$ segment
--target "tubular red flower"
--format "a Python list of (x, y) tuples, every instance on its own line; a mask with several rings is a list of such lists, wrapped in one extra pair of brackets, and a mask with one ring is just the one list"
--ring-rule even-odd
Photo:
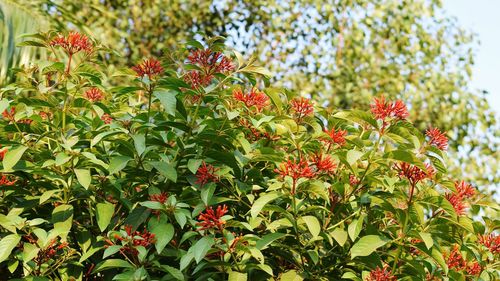
[(104, 93), (98, 88), (94, 87), (89, 89), (84, 93), (84, 97), (88, 100), (92, 102), (98, 102), (102, 100), (104, 97)]
[(345, 130), (340, 129), (337, 131), (336, 132), (335, 128), (333, 128), (330, 130), (325, 129), (324, 132), (330, 137), (323, 139), (323, 140), (331, 144), (336, 144), (340, 146), (342, 146), (346, 143), (345, 136), (347, 135), (347, 131)]
[(68, 55), (72, 55), (81, 51), (89, 53), (93, 50), (93, 45), (87, 36), (77, 32), (71, 32), (66, 36), (59, 34), (51, 40), (50, 45), (55, 47), (59, 46), (59, 47), (63, 48)]
[(234, 68), (230, 59), (222, 54), (221, 52), (215, 52), (209, 49), (201, 50), (197, 49), (192, 51), (187, 57), (188, 63), (197, 65), (202, 68), (206, 75), (207, 74), (224, 73), (233, 70)]
[(383, 120), (387, 118), (406, 119), (409, 115), (406, 105), (400, 100), (396, 100), (395, 102), (386, 102), (384, 95), (379, 98), (374, 98), (374, 102), (371, 105), (371, 111), (375, 118)]
[(367, 281), (396, 281), (397, 279), (392, 273), (390, 269), (389, 269), (387, 265), (386, 265), (382, 268), (378, 267), (374, 270), (371, 271), (367, 279)]
[(195, 183), (200, 185), (201, 186), (202, 186), (209, 182), (216, 182), (220, 179), (219, 178), (215, 173), (217, 170), (215, 167), (209, 164), (208, 165), (203, 161), (201, 165), (198, 169), (196, 173), (196, 175), (197, 179)]
[(456, 192), (460, 197), (471, 197), (471, 196), (475, 195), (476, 191), (472, 185), (463, 181), (459, 181), (461, 182), (455, 182), (455, 186)]
[(157, 60), (153, 58), (148, 58), (150, 59), (146, 59), (142, 62), (137, 65), (132, 67), (132, 68), (136, 73), (137, 77), (141, 78), (145, 76), (148, 76), (149, 80), (163, 73), (164, 69), (161, 65), (160, 61)]
[(350, 174), (349, 177), (349, 182), (351, 186), (355, 186), (359, 184), (360, 180), (355, 176), (352, 174)]
[(113, 117), (110, 115), (106, 113), (104, 113), (101, 117), (100, 119), (106, 124), (111, 124), (112, 120), (113, 122)]
[(4, 174), (0, 174), (1, 175), (0, 180), (0, 186), (11, 186), (18, 180), (9, 180), (9, 177), (8, 176)]
[(456, 191), (445, 195), (446, 198), (451, 204), (455, 210), (455, 211), (459, 216), (465, 214), (467, 207), (467, 203), (466, 205), (465, 199), (474, 195), (475, 193), (475, 189), (469, 184), (463, 181), (459, 181), (461, 182), (455, 182), (455, 187)]
[(435, 128), (430, 128), (426, 131), (426, 135), (430, 138), (429, 143), (430, 145), (434, 145), (435, 146), (441, 150), (446, 150), (448, 145), (448, 138), (439, 129)]
[(317, 154), (312, 157), (312, 161), (313, 163), (316, 167), (316, 172), (325, 173), (332, 173), (336, 171), (337, 165), (331, 158), (329, 155), (325, 155)]
[(253, 106), (260, 112), (263, 108), (269, 104), (269, 97), (264, 93), (255, 88), (252, 88), (249, 93), (245, 93), (240, 89), (238, 88), (233, 91), (233, 98), (238, 101), (242, 102), (249, 108)]
[(290, 101), (292, 108), (299, 117), (299, 119), (305, 116), (311, 115), (314, 111), (314, 108), (312, 103), (309, 99), (302, 97), (298, 98), (294, 98), (291, 102)]
[[(8, 151), (8, 148), (4, 147), (6, 148), (4, 148), (0, 149), (0, 161), (4, 159), (5, 155)], [(0, 147), (1, 148), (1, 144)]]
[(499, 254), (500, 252), (500, 235), (493, 233), (488, 234), (490, 235), (483, 235), (479, 236), (479, 243), (487, 247), (492, 254)]
[(431, 178), (434, 176), (435, 172), (434, 168), (429, 164), (425, 164), (426, 168), (426, 171), (421, 170), (419, 167), (411, 165), (411, 164), (405, 162), (401, 162), (398, 164), (396, 164), (396, 168), (399, 172), (399, 176), (407, 178), (412, 186), (414, 186), (419, 182), (427, 178)]
[(201, 87), (205, 87), (209, 85), (214, 77), (213, 75), (207, 75), (201, 74), (199, 71), (193, 70), (191, 71), (190, 71), (184, 76), (184, 80), (185, 82), (190, 84), (192, 89), (197, 89)]
[(2, 114), (3, 118), (7, 119), (11, 121), (14, 121), (14, 118), (16, 111), (14, 106), (13, 106), (9, 109), (11, 110), (4, 110)]
[(459, 250), (459, 249), (458, 245), (454, 245), (452, 249), (449, 254), (447, 261), (447, 264), (450, 269), (463, 270), (466, 266), (466, 262), (463, 257)]
[(205, 213), (201, 213), (198, 218), (199, 222), (198, 221), (197, 225), (202, 227), (198, 230), (215, 229), (222, 230), (226, 222), (221, 218), (228, 212), (226, 204), (222, 206), (218, 206), (215, 212), (212, 207), (208, 207), (205, 211)]
[(294, 160), (289, 160), (280, 164), (279, 167), (274, 171), (283, 177), (289, 176), (295, 181), (301, 178), (312, 178), (315, 176), (315, 172), (311, 168), (306, 160), (302, 159), (298, 161)]
[(150, 201), (154, 201), (159, 202), (163, 204), (165, 203), (168, 198), (168, 193), (166, 192), (160, 192), (162, 193), (150, 195), (149, 198)]
[(482, 271), (482, 268), (480, 264), (476, 261), (475, 261), (472, 263), (467, 265), (466, 272), (470, 275), (475, 276), (479, 275)]

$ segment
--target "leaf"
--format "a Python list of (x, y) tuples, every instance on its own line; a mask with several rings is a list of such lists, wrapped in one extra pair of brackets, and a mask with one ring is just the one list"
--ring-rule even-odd
[(156, 239), (155, 246), (156, 249), (158, 254), (160, 254), (168, 243), (169, 242), (170, 242), (174, 235), (174, 228), (172, 224), (166, 223), (161, 223), (157, 225), (150, 231), (155, 235)]
[(388, 239), (382, 236), (374, 235), (366, 235), (368, 236), (361, 237), (359, 241), (353, 245), (353, 246), (350, 251), (351, 255), (351, 258), (356, 258), (354, 257), (363, 256), (361, 257), (367, 256), (373, 253), (375, 250), (384, 245), (388, 242)]
[(151, 165), (162, 175), (173, 182), (177, 182), (177, 172), (172, 164), (161, 161), (156, 161), (154, 162), (150, 162)]
[(309, 230), (313, 237), (314, 238), (316, 238), (319, 234), (321, 230), (320, 222), (319, 221), (316, 217), (312, 216), (305, 216), (301, 218), (303, 219), (306, 224)]
[(331, 236), (338, 242), (340, 246), (344, 246), (345, 242), (346, 242), (348, 237), (348, 233), (344, 230), (340, 228), (336, 228), (331, 234)]
[(39, 204), (41, 204), (48, 200), (49, 199), (55, 194), (61, 191), (59, 190), (50, 190), (46, 191), (41, 195), (39, 200)]
[(194, 253), (194, 257), (196, 262), (198, 263), (204, 258), (207, 253), (215, 243), (214, 238), (213, 236), (209, 235), (205, 236), (199, 240), (190, 248)]
[(135, 135), (132, 135), (132, 139), (134, 140), (134, 145), (136, 149), (137, 154), (140, 156), (143, 154), (146, 148), (146, 146), (145, 142), (146, 142), (144, 134), (139, 134)]
[(106, 229), (110, 222), (114, 213), (115, 205), (107, 202), (105, 203), (98, 203), (96, 206), (96, 215), (97, 223), (102, 233), (105, 229)]
[(234, 271), (231, 271), (229, 272), (228, 281), (247, 281), (247, 273), (242, 273)]
[(52, 215), (52, 222), (54, 225), (54, 229), (58, 235), (59, 235), (64, 238), (70, 230), (72, 226), (73, 214), (73, 206), (64, 204), (58, 206), (53, 210)]
[(176, 96), (176, 92), (172, 90), (159, 89), (154, 91), (153, 95), (160, 101), (164, 108), (167, 114), (174, 116), (175, 116), (176, 110), (176, 105), (177, 101)]
[(363, 156), (363, 152), (356, 150), (349, 150), (346, 157), (347, 161), (351, 166), (356, 162)]
[(419, 232), (420, 237), (421, 237), (425, 244), (428, 249), (431, 249), (434, 243), (431, 234), (423, 232)]
[(177, 280), (185, 280), (183, 273), (178, 269), (167, 265), (161, 265), (161, 268), (165, 269), (169, 274)]
[(17, 234), (11, 234), (6, 236), (0, 240), (0, 263), (6, 260), (10, 255), (12, 251), (17, 245), (20, 241), (21, 240), (21, 236)]
[(271, 233), (263, 236), (261, 239), (256, 242), (256, 248), (259, 250), (263, 250), (263, 249), (274, 241), (283, 237), (287, 235), (286, 234), (277, 232), (273, 233)]
[(127, 262), (127, 261), (119, 259), (108, 259), (96, 265), (96, 266), (92, 272), (92, 274), (94, 274), (108, 269), (119, 268), (134, 268), (134, 266)]
[(19, 146), (14, 149), (9, 149), (7, 153), (5, 155), (3, 159), (3, 168), (4, 172), (11, 172), (13, 167), (16, 165), (23, 155), (27, 148), (26, 146)]
[(248, 65), (240, 70), (241, 72), (254, 73), (262, 75), (269, 78), (270, 77), (272, 77), (272, 73), (270, 71), (263, 67), (259, 66)]
[(187, 253), (181, 257), (180, 264), (180, 270), (183, 271), (192, 261), (194, 257), (193, 253), (189, 252)]
[(276, 192), (273, 192), (262, 195), (254, 202), (250, 211), (252, 218), (258, 217), (257, 216), (265, 205), (272, 201), (276, 199), (281, 196)]
[(187, 165), (188, 169), (195, 175), (202, 162), (202, 160), (200, 159), (189, 159)]
[(361, 215), (358, 219), (354, 219), (349, 225), (348, 228), (348, 232), (349, 236), (354, 243), (355, 240), (358, 236), (362, 228), (365, 215)]
[(122, 245), (114, 245), (107, 247), (104, 252), (102, 259), (105, 259), (110, 256), (118, 252), (122, 247)]
[(109, 169), (110, 170), (108, 170), (110, 174), (114, 174), (120, 171), (124, 168), (125, 168), (127, 164), (132, 158), (131, 158), (127, 156), (115, 156), (110, 160)]
[(216, 187), (216, 185), (212, 183), (209, 184), (204, 186), (203, 185), (201, 192), (201, 198), (203, 202), (206, 206), (208, 206), (211, 200)]
[(23, 263), (26, 263), (35, 258), (40, 250), (38, 247), (33, 244), (29, 243), (25, 243), (23, 244), (23, 248), (22, 259)]
[(88, 169), (74, 169), (74, 171), (78, 180), (78, 181), (86, 190), (89, 188), (91, 181), (91, 177), (90, 170)]
[(413, 165), (418, 167), (424, 171), (426, 171), (426, 168), (422, 161), (415, 156), (414, 154), (409, 152), (405, 150), (396, 150), (385, 153), (384, 158), (388, 158), (390, 159), (402, 161)]
[(282, 274), (279, 280), (282, 281), (302, 281), (303, 279), (304, 278), (297, 274), (298, 273), (294, 270), (291, 270)]

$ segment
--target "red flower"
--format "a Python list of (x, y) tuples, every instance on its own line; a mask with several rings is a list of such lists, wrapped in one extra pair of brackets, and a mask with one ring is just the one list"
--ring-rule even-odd
[(46, 120), (52, 117), (54, 115), (50, 112), (41, 111), (40, 110), (39, 115), (43, 120)]
[(446, 150), (448, 145), (448, 138), (439, 129), (435, 128), (430, 128), (426, 131), (426, 135), (430, 138), (429, 144), (435, 146), (441, 150)]
[(90, 101), (92, 102), (96, 102), (101, 101), (104, 97), (104, 93), (98, 88), (94, 87), (92, 88), (91, 88), (84, 93), (84, 97)]
[(151, 80), (154, 77), (163, 73), (164, 70), (159, 61), (153, 58), (149, 58), (151, 59), (146, 59), (142, 62), (137, 65), (132, 67), (132, 70), (134, 70), (139, 78), (146, 76)]
[(168, 193), (166, 192), (160, 192), (162, 193), (150, 195), (149, 197), (150, 201), (154, 201), (159, 202), (163, 204), (165, 203), (168, 198)]
[(70, 32), (66, 37), (61, 34), (57, 35), (50, 43), (51, 46), (58, 46), (64, 49), (66, 53), (70, 56), (81, 51), (89, 53), (93, 50), (93, 46), (88, 37), (87, 36), (77, 32)]
[[(0, 161), (4, 159), (5, 155), (8, 151), (8, 148), (2, 148), (4, 149), (0, 149)], [(1, 148), (1, 144), (0, 146)]]
[(201, 50), (197, 49), (192, 51), (187, 57), (188, 63), (197, 65), (202, 68), (205, 74), (210, 75), (217, 73), (222, 73), (230, 71), (234, 69), (231, 60), (220, 52), (215, 52), (209, 49)]
[(457, 215), (461, 215), (465, 214), (467, 206), (465, 202), (465, 199), (474, 195), (475, 194), (475, 190), (470, 184), (463, 182), (465, 181), (461, 181), (459, 182), (455, 182), (455, 187), (456, 191), (455, 192), (446, 194), (446, 198), (451, 204), (455, 210), (457, 214)]
[(14, 121), (15, 112), (15, 108), (14, 106), (9, 109), (11, 110), (4, 110), (2, 114), (3, 118), (7, 119), (11, 121)]
[(330, 137), (326, 139), (323, 140), (331, 144), (339, 144), (337, 145), (342, 146), (346, 143), (345, 136), (347, 135), (347, 131), (341, 129), (337, 131), (333, 128), (330, 131), (326, 129), (323, 131)]
[(215, 212), (212, 207), (208, 207), (205, 211), (205, 213), (201, 213), (198, 218), (199, 222), (198, 221), (197, 225), (202, 227), (198, 230), (215, 229), (222, 230), (223, 227), (226, 222), (221, 218), (228, 212), (226, 204), (222, 206), (218, 206)]
[(106, 124), (111, 124), (112, 120), (113, 122), (113, 117), (109, 114), (105, 113), (101, 116), (101, 120)]
[(214, 77), (213, 75), (206, 75), (202, 74), (198, 71), (194, 70), (187, 72), (184, 77), (184, 81), (190, 84), (192, 89), (197, 89), (201, 87), (205, 87), (209, 85)]
[(314, 112), (314, 108), (312, 103), (309, 99), (302, 97), (298, 98), (295, 98), (290, 102), (293, 110), (298, 114), (299, 118), (299, 120), (303, 117), (310, 115)]
[(412, 186), (415, 186), (416, 184), (424, 179), (428, 178), (432, 178), (434, 176), (435, 172), (434, 168), (429, 164), (425, 163), (426, 169), (426, 171), (421, 170), (419, 167), (411, 165), (411, 164), (404, 162), (400, 162), (402, 163), (396, 164), (396, 168), (399, 172), (399, 176), (407, 178)]
[(352, 174), (350, 174), (349, 177), (349, 182), (351, 186), (356, 186), (358, 185), (360, 181), (357, 177)]
[(387, 265), (386, 265), (382, 268), (378, 267), (374, 270), (371, 271), (368, 277), (367, 281), (396, 281), (397, 279), (392, 273), (390, 269), (389, 270)]
[(295, 181), (301, 178), (313, 178), (315, 175), (314, 171), (311, 168), (306, 160), (301, 159), (297, 162), (296, 160), (289, 160), (280, 164), (279, 167), (275, 170), (281, 177), (289, 176)]
[(409, 115), (405, 104), (401, 100), (397, 100), (394, 102), (386, 102), (384, 96), (379, 97), (381, 98), (374, 98), (374, 103), (371, 104), (371, 111), (375, 118), (383, 120), (388, 118), (406, 119)]
[(0, 186), (11, 186), (18, 180), (9, 180), (8, 176), (3, 174), (1, 174), (0, 181)]
[(240, 89), (238, 88), (233, 91), (233, 96), (235, 100), (243, 102), (249, 108), (253, 106), (255, 106), (257, 110), (257, 111), (261, 111), (263, 108), (269, 104), (269, 97), (264, 93), (255, 88), (252, 88), (250, 92), (246, 93), (245, 93)]
[(313, 163), (316, 167), (316, 171), (318, 172), (329, 173), (333, 173), (337, 167), (337, 164), (333, 161), (329, 155), (324, 156), (326, 155), (317, 154), (312, 157), (312, 161)]
[(482, 272), (482, 268), (480, 264), (476, 261), (474, 263), (468, 264), (466, 270), (467, 274), (475, 276), (480, 274)]
[[(155, 234), (151, 233), (145, 229), (142, 232), (138, 231), (133, 231), (133, 227), (130, 225), (124, 225), (125, 235), (121, 234), (114, 234), (114, 239), (121, 242), (123, 246), (121, 247), (120, 252), (124, 255), (138, 255), (138, 250), (134, 247), (140, 246), (147, 247), (155, 243)], [(115, 243), (108, 239), (106, 242), (110, 245), (114, 245)]]
[(500, 235), (493, 233), (492, 233), (488, 235), (483, 235), (479, 236), (479, 243), (483, 245), (488, 248), (491, 253), (495, 254), (499, 254), (500, 252)]
[(203, 160), (203, 162), (196, 172), (196, 177), (197, 179), (195, 183), (200, 185), (201, 186), (202, 186), (209, 182), (218, 182), (219, 178), (215, 173), (218, 169), (211, 165), (204, 162)]
[(447, 260), (447, 264), (450, 269), (454, 269), (461, 270), (465, 268), (466, 266), (466, 262), (463, 258), (462, 254), (460, 253), (458, 245), (454, 245), (454, 246), (449, 255)]

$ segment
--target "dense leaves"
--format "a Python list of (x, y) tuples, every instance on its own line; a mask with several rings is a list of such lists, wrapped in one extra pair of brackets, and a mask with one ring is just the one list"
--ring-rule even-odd
[[(498, 219), (469, 216), (469, 208), (498, 213), (498, 205), (486, 206), (477, 188), (450, 176), (446, 169), (445, 137), (434, 131), (429, 138), (407, 120), (407, 107), (402, 101), (379, 97), (368, 111), (331, 111), (291, 91), (269, 86), (269, 72), (236, 52), (226, 48), (219, 36), (200, 42), (192, 40), (172, 54), (171, 60), (161, 61), (155, 58), (141, 59), (133, 69), (110, 73), (101, 59), (112, 54), (85, 35), (46, 33), (34, 35), (33, 41), (52, 54), (52, 60), (33, 62), (33, 67), (19, 72), (17, 82), (2, 89), (3, 116), (0, 120), (1, 165), (0, 269), (5, 276), (16, 278), (31, 276), (63, 280), (211, 280), (398, 280), (465, 280), (494, 280), (498, 278)], [(109, 88), (107, 83), (114, 78), (119, 86)]]

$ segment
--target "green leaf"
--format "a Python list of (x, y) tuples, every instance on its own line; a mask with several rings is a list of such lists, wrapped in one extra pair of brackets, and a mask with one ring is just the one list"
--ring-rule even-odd
[(74, 171), (78, 180), (78, 182), (87, 190), (90, 185), (91, 181), (91, 177), (90, 170), (88, 169), (74, 169)]
[(363, 256), (361, 257), (367, 256), (373, 253), (375, 250), (384, 245), (388, 242), (388, 239), (382, 236), (374, 235), (368, 235), (360, 238), (358, 242), (354, 244), (350, 251), (351, 255), (351, 258), (356, 258), (354, 257)]
[(41, 195), (39, 200), (39, 204), (41, 204), (48, 200), (49, 199), (55, 194), (61, 191), (59, 190), (50, 190), (46, 191)]
[(105, 229), (106, 229), (110, 222), (114, 213), (115, 205), (108, 202), (105, 203), (98, 203), (96, 206), (96, 215), (97, 223), (102, 233)]
[(272, 192), (260, 196), (253, 204), (253, 205), (250, 211), (252, 218), (258, 217), (257, 216), (265, 205), (281, 196), (278, 194), (280, 193)]
[(127, 261), (119, 259), (108, 259), (96, 265), (96, 266), (92, 272), (92, 274), (94, 274), (108, 269), (119, 268), (134, 268), (134, 266), (127, 262)]
[(11, 234), (6, 236), (0, 240), (0, 263), (8, 259), (12, 251), (17, 245), (20, 241), (21, 240), (21, 236), (17, 234)]
[(255, 74), (259, 74), (269, 78), (270, 77), (272, 77), (272, 73), (264, 67), (250, 65), (245, 67), (240, 70), (241, 72), (245, 72)]
[(316, 238), (319, 234), (321, 230), (320, 222), (319, 221), (316, 217), (312, 216), (306, 216), (302, 217), (302, 219), (306, 224), (309, 230), (313, 237), (314, 238)]
[(426, 171), (426, 168), (422, 161), (419, 159), (412, 153), (405, 150), (396, 150), (388, 152), (384, 155), (384, 158), (388, 158), (390, 159), (402, 161), (413, 165), (418, 167), (424, 171)]
[(340, 228), (336, 228), (331, 234), (332, 237), (338, 242), (340, 246), (344, 246), (345, 242), (346, 242), (348, 237), (348, 233), (344, 230)]
[(234, 271), (231, 271), (229, 272), (228, 281), (247, 281), (247, 273), (242, 273)]
[(134, 145), (136, 149), (137, 154), (140, 156), (143, 154), (146, 148), (146, 146), (145, 142), (146, 142), (144, 134), (139, 134), (135, 135), (132, 135), (132, 139), (134, 140)]
[(58, 206), (53, 210), (52, 215), (52, 222), (54, 225), (54, 230), (55, 230), (57, 234), (64, 238), (66, 237), (72, 226), (73, 214), (73, 206), (64, 204)]
[(210, 184), (203, 186), (201, 192), (201, 198), (203, 202), (206, 206), (208, 206), (215, 190), (216, 186), (214, 183), (210, 183)]
[(173, 182), (177, 182), (177, 172), (172, 164), (161, 161), (156, 161), (154, 162), (150, 162), (151, 165), (162, 175)]
[(347, 161), (351, 166), (356, 162), (362, 157), (364, 153), (360, 151), (356, 150), (349, 150), (347, 153), (346, 159)]
[(420, 237), (421, 237), (425, 244), (428, 249), (431, 249), (434, 243), (431, 234), (424, 232), (419, 232)]
[(118, 252), (122, 247), (122, 245), (114, 245), (107, 247), (104, 252), (102, 259), (105, 259), (110, 256)]
[(283, 237), (287, 235), (286, 234), (277, 232), (273, 233), (271, 233), (263, 236), (261, 239), (256, 242), (256, 248), (260, 250), (264, 250), (263, 249), (274, 241)]
[(165, 269), (169, 274), (177, 280), (185, 280), (183, 273), (180, 270), (170, 266), (166, 265), (161, 265), (161, 268)]
[(278, 280), (283, 281), (302, 281), (303, 279), (295, 270), (291, 270), (282, 274), (280, 279)]
[(23, 246), (23, 250), (22, 257), (23, 263), (26, 263), (30, 261), (37, 256), (37, 255), (40, 250), (36, 245), (29, 243), (24, 243)]
[(4, 172), (9, 172), (13, 171), (12, 168), (16, 165), (23, 155), (27, 148), (26, 146), (19, 146), (14, 149), (9, 149), (7, 153), (5, 155), (3, 159), (3, 168)]
[(193, 253), (189, 252), (187, 253), (181, 257), (180, 264), (180, 270), (183, 271), (186, 267), (190, 266), (189, 265), (192, 261), (194, 257)]
[(362, 228), (365, 215), (361, 215), (358, 219), (355, 219), (349, 224), (348, 229), (348, 234), (352, 241), (356, 241), (355, 240), (358, 236)]
[(188, 169), (195, 175), (202, 162), (202, 160), (200, 159), (189, 159), (187, 165)]
[(155, 235), (156, 239), (155, 246), (156, 249), (158, 254), (160, 254), (168, 243), (169, 242), (170, 242), (174, 235), (174, 230), (175, 232), (173, 225), (168, 223), (160, 223), (154, 227), (151, 231)]
[(127, 164), (132, 158), (131, 158), (127, 156), (115, 156), (110, 160), (109, 169), (110, 170), (108, 170), (110, 174), (114, 174), (120, 171), (124, 168), (125, 168)]
[(175, 116), (176, 110), (176, 105), (177, 101), (176, 96), (176, 92), (172, 90), (159, 89), (154, 91), (153, 95), (160, 101), (164, 108), (167, 114), (174, 116)]
[(207, 253), (215, 243), (214, 238), (213, 236), (209, 235), (203, 237), (194, 244), (191, 248), (194, 254), (195, 261), (198, 263), (205, 257)]

